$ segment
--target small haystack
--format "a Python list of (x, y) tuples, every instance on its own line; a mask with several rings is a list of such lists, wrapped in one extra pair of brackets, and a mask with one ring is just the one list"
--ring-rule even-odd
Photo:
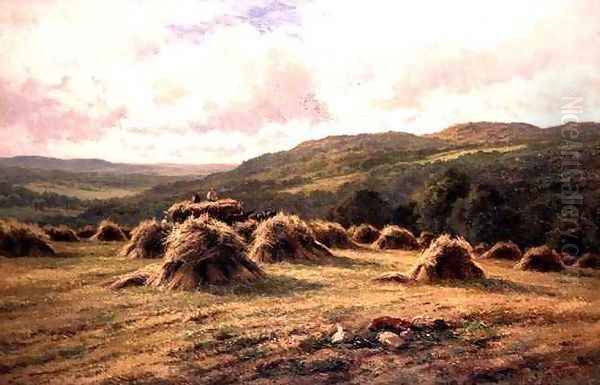
[(38, 226), (26, 224), (11, 220), (0, 220), (0, 255), (8, 257), (42, 257), (55, 255), (55, 252), (50, 243), (50, 239)]
[(99, 225), (95, 234), (91, 238), (92, 240), (101, 241), (113, 242), (114, 241), (126, 241), (127, 239), (120, 226), (113, 222), (109, 220), (103, 220)]
[(162, 258), (165, 250), (165, 240), (171, 230), (171, 225), (159, 223), (156, 219), (143, 221), (132, 230), (132, 237), (128, 244), (124, 246), (120, 253), (121, 256), (132, 258)]
[(352, 229), (352, 240), (359, 243), (370, 244), (377, 240), (380, 234), (379, 230), (373, 226), (368, 224), (362, 224)]
[(242, 222), (236, 222), (233, 226), (234, 230), (248, 243), (251, 243), (254, 237), (253, 235), (258, 226), (258, 222), (254, 219), (250, 219)]
[(82, 228), (79, 229), (76, 234), (80, 239), (87, 238), (91, 238), (96, 232), (96, 227), (92, 225), (87, 225)]
[(330, 248), (351, 249), (359, 247), (351, 239), (344, 228), (338, 223), (321, 220), (314, 220), (309, 222), (309, 226), (314, 233), (317, 240), (321, 243)]
[(522, 252), (518, 245), (510, 241), (506, 242), (499, 242), (495, 244), (492, 248), (480, 255), (480, 258), (485, 259), (489, 258), (494, 259), (519, 260), (522, 256)]
[(233, 222), (233, 219), (239, 217), (244, 213), (240, 202), (232, 199), (222, 199), (217, 201), (206, 201), (198, 203), (194, 203), (190, 201), (184, 201), (173, 204), (166, 212), (168, 218), (175, 223), (182, 223), (189, 218), (198, 218), (204, 214), (207, 214), (211, 217), (224, 222)]
[(52, 241), (61, 242), (78, 242), (79, 238), (74, 230), (65, 225), (61, 225), (59, 226), (48, 226), (44, 227), (44, 231), (49, 237)]
[(597, 254), (587, 253), (580, 258), (576, 261), (574, 265), (575, 267), (584, 268), (600, 269), (600, 255)]
[(378, 249), (391, 249), (414, 250), (419, 249), (419, 243), (412, 233), (408, 230), (395, 225), (387, 225), (381, 232), (378, 238), (373, 244), (374, 247)]
[(433, 241), (435, 239), (435, 235), (433, 233), (426, 231), (422, 231), (417, 241), (418, 241), (419, 247), (422, 249), (427, 249)]
[(231, 283), (248, 283), (263, 277), (264, 273), (256, 264), (247, 257), (245, 242), (233, 229), (224, 223), (206, 216), (196, 219), (189, 219), (179, 226), (175, 227), (167, 238), (165, 260), (159, 271), (150, 276), (147, 281), (147, 285), (169, 289), (195, 290), (205, 285), (221, 285)]
[(252, 260), (259, 262), (272, 263), (284, 261), (299, 261), (303, 260), (318, 261), (325, 257), (333, 256), (330, 251), (326, 246), (317, 241), (313, 232), (306, 223), (296, 216), (280, 213), (275, 216), (259, 224), (255, 233), (255, 237), (250, 250), (250, 256)]
[(520, 261), (514, 267), (521, 270), (532, 270), (544, 272), (555, 271), (561, 271), (565, 268), (558, 253), (547, 246), (543, 245), (544, 246), (529, 248)]
[(460, 279), (458, 280), (485, 278), (484, 270), (474, 262), (471, 257), (471, 246), (467, 241), (462, 238), (451, 238), (449, 235), (445, 234), (436, 239), (422, 254), (417, 264), (410, 273), (410, 277), (416, 281), (425, 282), (431, 282), (448, 279)]

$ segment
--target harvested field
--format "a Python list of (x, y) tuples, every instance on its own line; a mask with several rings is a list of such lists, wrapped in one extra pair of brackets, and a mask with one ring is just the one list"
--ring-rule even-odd
[[(242, 285), (199, 292), (163, 291), (144, 286), (115, 292), (104, 285), (124, 273), (161, 265), (154, 260), (117, 257), (123, 242), (109, 243), (56, 243), (57, 257), (0, 259), (0, 345), (2, 352), (0, 375), (1, 384), (254, 384), (391, 384), (438, 384), (454, 380), (459, 384), (588, 384), (599, 376), (600, 326), (600, 273), (590, 269), (569, 269), (561, 273), (540, 273), (513, 269), (511, 260), (481, 260), (488, 279), (466, 282), (408, 285), (373, 283), (371, 279), (389, 271), (407, 271), (419, 260), (416, 251), (372, 251), (334, 250), (335, 256), (325, 265), (282, 263), (265, 265), (266, 279), (253, 286)], [(416, 333), (411, 343), (395, 352), (376, 344), (366, 330), (372, 319), (384, 316), (411, 320), (415, 317), (443, 318), (451, 327), (447, 333)], [(336, 344), (329, 342), (337, 324), (354, 335), (348, 342)]]

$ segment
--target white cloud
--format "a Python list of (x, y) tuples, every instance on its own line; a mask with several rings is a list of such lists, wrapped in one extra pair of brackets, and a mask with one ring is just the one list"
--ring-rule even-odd
[[(0, 85), (5, 94), (23, 96), (10, 108), (13, 124), (0, 124), (0, 138), (10, 141), (0, 152), (4, 154), (45, 153), (57, 156), (100, 157), (124, 161), (216, 162), (239, 161), (264, 152), (290, 148), (301, 141), (336, 134), (405, 130), (417, 133), (430, 132), (461, 121), (486, 120), (518, 120), (543, 125), (559, 123), (561, 96), (574, 91), (584, 97), (588, 109), (584, 119), (599, 120), (600, 78), (596, 70), (600, 61), (600, 4), (591, 0), (568, 0), (481, 2), (464, 0), (445, 2), (429, 0), (420, 2), (276, 1), (180, 1), (176, 7), (159, 0), (84, 2), (74, 0), (21, 2), (5, 1), (0, 10)], [(53, 124), (41, 124), (26, 118), (32, 100), (51, 106)], [(62, 115), (82, 121), (76, 136), (57, 135)], [(29, 82), (39, 85), (33, 100), (23, 86)], [(99, 130), (98, 122), (105, 124), (98, 138), (90, 139), (85, 130)], [(12, 140), (9, 130), (22, 132)]]

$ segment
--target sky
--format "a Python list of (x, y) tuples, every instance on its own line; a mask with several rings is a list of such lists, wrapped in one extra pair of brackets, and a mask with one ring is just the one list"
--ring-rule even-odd
[(264, 153), (289, 149), (303, 141), (332, 135), (400, 131), (422, 134), (438, 131), (452, 124), (473, 121), (522, 121), (545, 127), (559, 124), (564, 97), (583, 97), (582, 120), (600, 120), (600, 0), (411, 1), (281, 0), (23, 0), (0, 0), (0, 156), (37, 155), (71, 158), (94, 158), (137, 163), (236, 163)]

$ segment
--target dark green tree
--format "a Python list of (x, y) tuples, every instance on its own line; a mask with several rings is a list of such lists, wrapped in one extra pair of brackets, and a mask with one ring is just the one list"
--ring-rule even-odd
[(356, 225), (363, 223), (368, 223), (380, 227), (390, 222), (392, 210), (388, 202), (383, 199), (378, 192), (369, 190), (361, 190), (355, 192), (332, 210), (330, 217), (333, 220), (340, 223), (345, 226)]
[(420, 223), (422, 228), (436, 233), (449, 232), (453, 232), (449, 225), (449, 219), (451, 215), (453, 207), (456, 201), (461, 198), (465, 198), (469, 191), (470, 183), (470, 178), (466, 174), (451, 168), (447, 170), (441, 175), (430, 180), (427, 184), (418, 205), (418, 209), (420, 214)]

